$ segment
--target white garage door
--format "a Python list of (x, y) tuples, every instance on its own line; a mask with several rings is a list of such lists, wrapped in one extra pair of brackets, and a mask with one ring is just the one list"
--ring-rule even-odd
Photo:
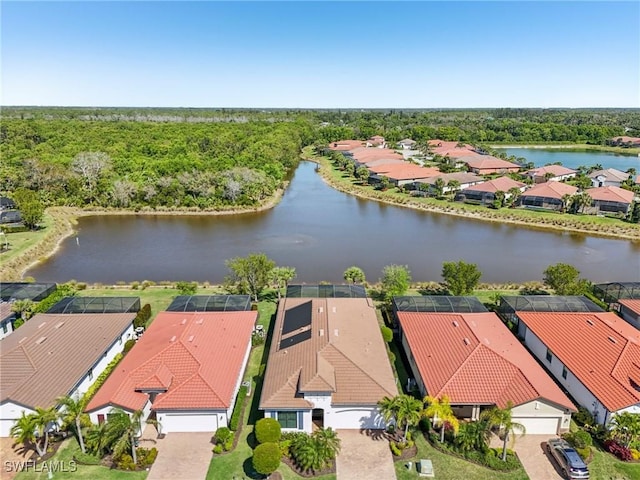
[(190, 414), (184, 413), (176, 414), (158, 413), (161, 425), (161, 429), (163, 433), (180, 432), (214, 432), (218, 429), (217, 414)]
[(377, 429), (384, 428), (383, 420), (376, 409), (358, 408), (346, 409), (335, 410), (325, 414), (324, 421), (325, 427), (330, 427), (334, 429), (359, 429), (366, 428)]
[(561, 419), (557, 417), (546, 418), (544, 417), (513, 417), (513, 421), (522, 424), (526, 429), (526, 434), (545, 434), (556, 435), (560, 424)]

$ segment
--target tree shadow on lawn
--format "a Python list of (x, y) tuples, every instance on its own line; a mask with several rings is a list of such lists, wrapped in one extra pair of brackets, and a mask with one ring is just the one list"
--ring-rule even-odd
[(256, 480), (265, 478), (263, 475), (255, 471), (253, 467), (252, 461), (252, 457), (248, 457), (243, 463), (243, 471), (246, 476), (250, 479), (256, 479)]

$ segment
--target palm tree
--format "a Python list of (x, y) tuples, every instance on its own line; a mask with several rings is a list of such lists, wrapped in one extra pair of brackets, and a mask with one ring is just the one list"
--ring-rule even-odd
[(488, 422), (484, 420), (462, 423), (455, 439), (455, 442), (462, 451), (466, 452), (476, 450), (483, 452), (487, 451), (491, 433)]
[(135, 439), (141, 429), (141, 419), (143, 415), (143, 410), (137, 410), (131, 415), (119, 408), (114, 408), (110, 413), (107, 425), (106, 432), (108, 444), (112, 445), (113, 454), (116, 458), (122, 455), (127, 449), (131, 448), (133, 463), (137, 465), (137, 457), (136, 452)]
[(436, 190), (437, 196), (440, 199), (443, 195), (445, 184), (444, 180), (441, 178), (437, 178), (434, 183), (433, 185)]
[(456, 191), (460, 189), (461, 184), (458, 180), (452, 179), (447, 184), (448, 189), (449, 187), (449, 193), (452, 193), (454, 196)]
[(404, 426), (404, 431), (403, 440), (406, 441), (409, 427), (417, 425), (423, 416), (423, 403), (411, 395), (403, 394), (396, 397), (395, 416), (400, 427)]
[(280, 267), (274, 267), (269, 273), (269, 277), (271, 281), (275, 286), (277, 291), (278, 299), (279, 301), (281, 298), (281, 289), (282, 287), (286, 288), (291, 280), (296, 277), (296, 269), (293, 267), (289, 267), (284, 266)]
[[(58, 415), (54, 406), (47, 409), (36, 407), (36, 411), (32, 414), (34, 417), (34, 422), (37, 432), (38, 440), (36, 444), (39, 456), (43, 456), (47, 451), (48, 447), (50, 424), (57, 422)], [(38, 446), (40, 441), (44, 440), (42, 446)]]
[(577, 206), (577, 210), (581, 210), (583, 214), (586, 207), (591, 205), (592, 203), (592, 199), (590, 195), (585, 191), (579, 193), (574, 196), (574, 202), (575, 200)]
[(16, 440), (16, 442), (22, 444), (25, 449), (34, 448), (38, 453), (41, 456), (38, 444), (36, 440), (35, 431), (36, 431), (35, 418), (33, 414), (28, 415), (27, 416), (23, 410), (21, 417), (16, 420), (10, 431), (10, 436)]
[(623, 443), (628, 449), (630, 444), (640, 437), (640, 415), (635, 414), (628, 412), (624, 412), (615, 415), (612, 424), (611, 433)]
[(87, 449), (93, 454), (99, 457), (104, 456), (109, 449), (107, 433), (108, 422), (104, 422), (87, 430), (86, 439)]
[(522, 436), (526, 433), (526, 429), (523, 425), (512, 420), (512, 413), (513, 403), (509, 401), (504, 409), (495, 406), (488, 410), (484, 411), (481, 415), (481, 420), (486, 420), (491, 427), (498, 427), (502, 433), (503, 437), (503, 447), (502, 460), (506, 462), (507, 446), (508, 439), (511, 433), (521, 432)]
[(59, 416), (63, 423), (67, 425), (75, 424), (75, 431), (82, 453), (86, 453), (86, 452), (82, 430), (82, 421), (86, 404), (85, 398), (78, 395), (74, 398), (68, 395), (57, 399), (58, 404), (64, 407), (62, 411), (59, 412)]
[(520, 189), (517, 187), (512, 187), (512, 188), (508, 190), (509, 200), (511, 206), (513, 206), (516, 204), (522, 193)]
[(335, 458), (340, 451), (341, 447), (341, 441), (338, 437), (336, 432), (330, 428), (323, 428), (315, 431), (312, 435), (313, 442), (317, 451), (319, 452), (323, 462), (322, 468)]
[(360, 268), (354, 265), (346, 269), (343, 274), (343, 278), (347, 281), (355, 284), (358, 283), (364, 283), (365, 279), (365, 275), (364, 271)]
[(300, 468), (306, 471), (311, 470), (320, 470), (324, 464), (322, 453), (316, 448), (316, 444), (312, 437), (305, 434), (294, 437), (291, 446), (291, 452), (292, 452), (296, 462)]
[(393, 419), (398, 420), (395, 418), (396, 414), (396, 409), (397, 397), (390, 397), (386, 396), (377, 403), (379, 411), (387, 425)]
[(441, 429), (441, 437), (440, 441), (444, 443), (444, 435), (447, 423), (449, 424), (456, 434), (458, 430), (459, 423), (452, 410), (448, 396), (442, 395), (439, 399), (432, 396), (427, 396), (423, 399), (427, 406), (423, 413), (426, 416), (432, 418), (432, 422), (435, 424), (439, 424)]
[(572, 195), (568, 194), (564, 194), (561, 198), (562, 206), (562, 211), (565, 212), (566, 212), (569, 207), (570, 204), (572, 199)]

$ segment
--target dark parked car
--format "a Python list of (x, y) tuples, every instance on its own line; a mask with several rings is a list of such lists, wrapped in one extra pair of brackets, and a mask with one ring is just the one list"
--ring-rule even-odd
[(588, 468), (580, 456), (572, 446), (566, 441), (557, 437), (556, 439), (550, 439), (547, 443), (547, 450), (554, 458), (558, 463), (562, 471), (564, 477), (570, 480), (579, 479), (589, 479), (589, 473)]

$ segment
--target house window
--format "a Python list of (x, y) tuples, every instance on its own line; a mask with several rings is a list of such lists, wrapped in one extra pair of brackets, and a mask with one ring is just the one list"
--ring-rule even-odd
[(546, 355), (546, 359), (550, 364), (552, 360), (552, 354), (550, 350), (548, 349), (547, 348)]
[(91, 368), (88, 372), (88, 376), (89, 380), (92, 380), (93, 378), (93, 372)]
[(277, 411), (277, 419), (280, 424), (282, 428), (298, 428), (297, 421), (297, 416), (298, 418), (297, 412), (293, 411)]
[(567, 371), (566, 367), (563, 367), (562, 374), (562, 378), (565, 379), (567, 378)]
[(3, 323), (2, 326), (3, 330), (4, 331), (2, 332), (6, 334), (8, 330), (7, 323)]

